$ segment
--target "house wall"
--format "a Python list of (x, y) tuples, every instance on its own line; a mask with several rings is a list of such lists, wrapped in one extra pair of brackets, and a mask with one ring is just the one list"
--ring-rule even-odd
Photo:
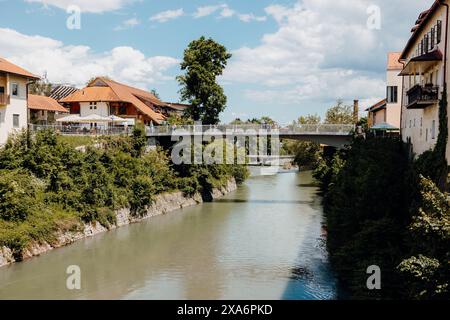
[(99, 115), (105, 117), (109, 116), (109, 103), (105, 102), (97, 102), (96, 105), (91, 105), (91, 103), (87, 102), (84, 102), (80, 103), (80, 116), (83, 116), (82, 117), (94, 114)]
[(381, 123), (386, 122), (385, 119), (386, 115), (386, 111), (385, 109), (381, 109), (377, 111), (372, 113), (373, 115), (373, 126)]
[[(407, 109), (406, 106), (408, 102), (406, 92), (416, 84), (424, 85), (428, 83), (432, 83), (440, 86), (440, 94), (442, 93), (444, 81), (444, 62), (439, 62), (422, 76), (404, 76), (404, 85), (402, 97), (402, 118), (401, 122), (402, 138), (404, 142), (411, 141), (413, 152), (417, 156), (428, 150), (433, 149), (437, 141), (439, 121), (439, 105), (435, 104), (424, 109)], [(441, 52), (445, 54), (445, 40), (446, 34), (450, 31), (445, 29), (446, 25), (446, 8), (441, 6), (434, 15), (427, 23), (423, 29), (412, 47), (407, 54), (408, 60), (415, 56), (415, 51), (421, 40), (430, 31), (432, 27), (436, 25), (438, 20), (442, 20), (442, 31), (441, 42), (437, 45)], [(447, 147), (447, 159), (450, 159), (450, 144)], [(435, 135), (434, 140), (432, 136), (433, 126), (434, 126)], [(448, 69), (447, 71), (447, 80), (448, 78)]]
[(30, 109), (29, 110), (28, 118), (30, 123), (37, 124), (51, 124), (55, 123), (56, 116), (59, 115), (58, 112), (44, 110), (40, 110)]
[(398, 88), (398, 92), (397, 103), (387, 103), (386, 108), (386, 122), (392, 125), (397, 128), (400, 128), (401, 109), (402, 93), (402, 77), (398, 75), (402, 70), (387, 70), (387, 86), (395, 86)]
[[(25, 78), (14, 76), (7, 76), (6, 94), (10, 94), (10, 104), (6, 106), (0, 108), (0, 145), (3, 145), (7, 140), (10, 134), (21, 130), (27, 127), (28, 120), (27, 103), (27, 79)], [(19, 87), (19, 95), (14, 97), (11, 93), (11, 87), (13, 83), (17, 83)], [(19, 115), (19, 124), (16, 129), (13, 125), (13, 119), (14, 115)]]

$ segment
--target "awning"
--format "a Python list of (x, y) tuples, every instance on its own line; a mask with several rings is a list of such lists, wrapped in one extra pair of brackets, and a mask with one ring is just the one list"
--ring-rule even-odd
[(79, 115), (71, 115), (66, 117), (60, 118), (56, 120), (57, 122), (78, 123), (120, 123), (127, 122), (127, 120), (126, 119), (115, 116), (114, 115), (106, 117), (95, 114), (93, 114), (86, 116), (82, 117)]
[(410, 60), (402, 71), (398, 76), (415, 75), (422, 75), (428, 70), (439, 62), (443, 60), (443, 56), (442, 52), (438, 49), (437, 49), (423, 55), (410, 59)]
[(400, 130), (400, 129), (388, 123), (387, 123), (383, 122), (385, 123), (380, 123), (371, 127), (370, 130), (385, 131), (396, 131)]
[(82, 118), (81, 119), (80, 115), (71, 115), (64, 117), (55, 120), (58, 122), (76, 123), (79, 123)]
[(127, 122), (127, 119), (122, 118), (114, 115), (110, 115), (112, 116), (109, 116), (110, 122), (115, 123), (120, 123)]

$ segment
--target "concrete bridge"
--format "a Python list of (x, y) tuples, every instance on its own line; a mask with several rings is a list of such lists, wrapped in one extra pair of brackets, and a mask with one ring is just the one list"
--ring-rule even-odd
[(174, 136), (202, 136), (243, 137), (257, 137), (261, 136), (278, 137), (281, 139), (289, 139), (314, 142), (333, 147), (342, 148), (351, 141), (355, 126), (346, 124), (322, 124), (308, 125), (292, 125), (284, 127), (268, 125), (201, 125), (179, 126), (164, 126), (146, 127), (146, 133), (147, 137), (158, 141), (170, 139)]

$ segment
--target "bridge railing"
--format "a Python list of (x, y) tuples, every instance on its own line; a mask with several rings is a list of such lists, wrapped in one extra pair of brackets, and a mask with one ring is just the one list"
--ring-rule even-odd
[(270, 135), (270, 132), (275, 132), (284, 135), (309, 134), (314, 135), (318, 134), (325, 135), (350, 135), (356, 127), (354, 125), (342, 124), (320, 124), (292, 125), (284, 127), (273, 125), (262, 125), (246, 124), (244, 125), (183, 125), (179, 126), (175, 125), (171, 126), (167, 125), (159, 126), (146, 127), (147, 136), (159, 136), (170, 135), (176, 131), (181, 132), (185, 132), (189, 134), (201, 134), (210, 131), (214, 132), (215, 131), (223, 133), (232, 132), (247, 132), (253, 130), (257, 132), (261, 130), (266, 130)]

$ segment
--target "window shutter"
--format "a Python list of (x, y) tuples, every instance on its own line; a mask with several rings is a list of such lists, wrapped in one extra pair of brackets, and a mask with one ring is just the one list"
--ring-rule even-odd
[(442, 21), (440, 20), (437, 21), (437, 27), (436, 25), (437, 31), (437, 43), (440, 43), (441, 42), (442, 32)]
[(434, 26), (431, 30), (431, 48), (434, 48), (435, 46), (436, 41), (435, 40), (436, 36), (435, 38), (435, 28)]

